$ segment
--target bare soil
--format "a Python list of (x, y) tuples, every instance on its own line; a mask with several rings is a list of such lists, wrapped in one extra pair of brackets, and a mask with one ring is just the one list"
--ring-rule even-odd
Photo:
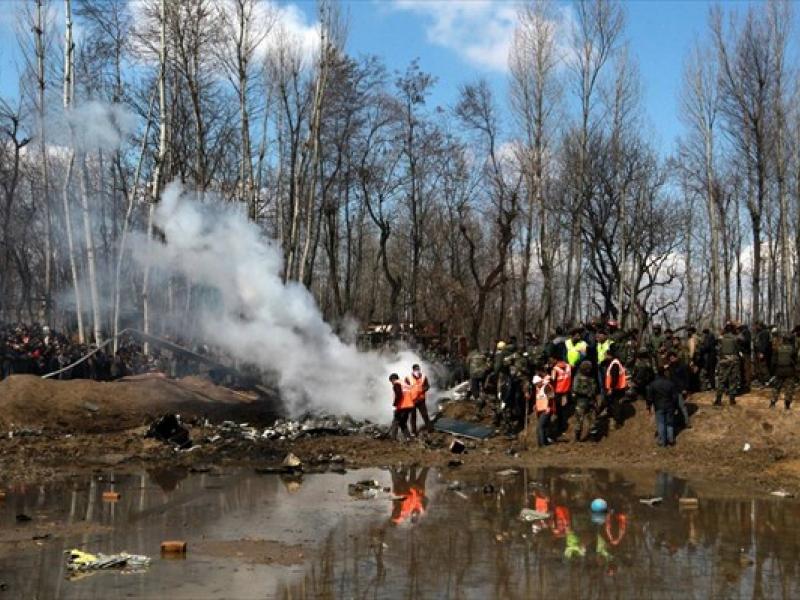
[[(384, 466), (413, 463), (445, 467), (455, 456), (448, 451), (451, 436), (435, 432), (405, 443), (359, 436), (323, 436), (280, 441), (223, 439), (211, 444), (204, 441), (217, 430), (200, 425), (205, 416), (214, 424), (226, 419), (266, 425), (275, 419), (277, 400), (221, 387), (199, 377), (176, 380), (154, 377), (110, 383), (86, 381), (47, 381), (29, 376), (14, 376), (0, 383), (0, 435), (12, 428), (42, 429), (41, 435), (0, 437), (0, 490), (15, 482), (39, 482), (64, 478), (87, 471), (118, 471), (173, 467), (196, 468), (200, 465), (247, 465), (257, 467), (278, 464), (288, 451), (302, 458), (306, 470)], [(639, 470), (663, 470), (679, 475), (767, 492), (780, 488), (800, 494), (800, 409), (768, 408), (768, 395), (755, 392), (739, 398), (736, 406), (712, 407), (712, 394), (697, 394), (690, 399), (693, 428), (679, 432), (675, 448), (657, 448), (653, 420), (641, 403), (626, 405), (626, 423), (618, 430), (611, 429), (599, 442), (574, 442), (571, 430), (564, 437), (565, 441), (537, 449), (532, 426), (529, 435), (511, 439), (501, 436), (482, 442), (467, 441), (467, 452), (458, 456), (463, 462), (462, 470), (536, 466), (594, 467)], [(198, 447), (189, 452), (179, 452), (159, 441), (143, 438), (151, 419), (166, 412), (178, 412), (193, 425), (190, 432)], [(443, 409), (448, 417), (479, 421), (472, 403), (451, 403)], [(345, 463), (332, 465), (329, 458), (340, 454)]]

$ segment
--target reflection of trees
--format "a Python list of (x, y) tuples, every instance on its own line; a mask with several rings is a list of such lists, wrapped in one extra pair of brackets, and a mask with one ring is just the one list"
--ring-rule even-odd
[[(490, 597), (514, 598), (553, 597), (592, 598), (619, 597), (682, 597), (705, 598), (753, 597), (800, 597), (796, 559), (800, 544), (795, 528), (800, 509), (797, 505), (768, 500), (749, 501), (701, 499), (699, 510), (683, 511), (677, 498), (694, 495), (688, 482), (659, 473), (652, 492), (665, 500), (656, 508), (640, 504), (630, 485), (617, 475), (600, 470), (587, 477), (564, 478), (561, 471), (539, 468), (503, 480), (489, 475), (498, 492), (487, 496), (481, 491), (486, 478), (475, 478), (463, 491), (467, 499), (439, 487), (432, 492), (424, 519), (409, 527), (381, 526), (370, 531), (336, 530), (330, 534), (334, 543), (324, 545), (323, 556), (315, 558), (302, 586), (284, 588), (284, 597), (418, 598), (423, 597), (451, 598)], [(564, 559), (566, 536), (560, 536), (551, 522), (533, 534), (533, 527), (518, 520), (520, 508), (534, 506), (534, 490), (548, 497), (551, 506), (568, 508), (571, 529), (587, 552), (571, 560)], [(593, 523), (587, 507), (593, 497), (603, 496), (614, 510), (627, 515), (627, 530), (617, 546), (608, 541), (619, 533), (615, 520), (609, 537), (602, 521)], [(394, 486), (407, 484), (410, 474), (397, 471)], [(333, 570), (320, 568), (335, 563)]]

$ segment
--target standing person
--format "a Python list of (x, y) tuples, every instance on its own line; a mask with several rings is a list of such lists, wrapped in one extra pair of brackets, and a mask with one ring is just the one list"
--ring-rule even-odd
[(582, 331), (578, 328), (574, 328), (571, 333), (571, 337), (565, 341), (566, 355), (566, 360), (573, 369), (587, 356), (588, 349), (588, 345), (582, 338)]
[(719, 340), (717, 347), (717, 351), (719, 358), (716, 371), (716, 398), (713, 406), (722, 406), (722, 395), (726, 392), (730, 399), (730, 405), (736, 405), (735, 399), (739, 389), (740, 381), (740, 370), (741, 366), (739, 352), (739, 341), (735, 333), (735, 325), (730, 322), (725, 325), (723, 334)]
[(553, 356), (561, 360), (567, 360), (567, 349), (566, 345), (567, 339), (565, 329), (561, 326), (557, 326), (555, 330), (555, 337), (547, 344), (546, 351), (547, 357)]
[(700, 377), (701, 391), (707, 391), (715, 388), (715, 381), (717, 361), (717, 340), (713, 333), (708, 327), (704, 329), (699, 351)]
[(668, 355), (668, 372), (669, 378), (673, 383), (677, 390), (677, 406), (682, 416), (685, 428), (691, 428), (690, 420), (686, 402), (689, 391), (690, 381), (690, 375), (688, 367), (675, 351), (671, 351)]
[(518, 351), (514, 345), (514, 351), (504, 357), (504, 366), (507, 372), (507, 384), (503, 393), (503, 412), (506, 424), (507, 434), (515, 434), (524, 428), (525, 410), (525, 399), (527, 391), (528, 372), (527, 371), (528, 363), (522, 352)]
[(414, 406), (410, 388), (409, 388), (402, 383), (397, 373), (393, 373), (389, 376), (389, 380), (392, 386), (393, 396), (394, 417), (391, 426), (387, 435), (388, 439), (399, 439), (399, 432), (403, 433), (405, 441), (411, 438), (407, 425), (409, 415)]
[(470, 393), (472, 398), (478, 405), (479, 411), (483, 412), (485, 405), (485, 399), (483, 393), (483, 386), (486, 376), (489, 371), (489, 362), (486, 355), (477, 348), (469, 354), (467, 359), (470, 381)]
[(775, 374), (775, 379), (773, 396), (770, 402), (770, 408), (774, 408), (778, 401), (781, 392), (785, 385), (784, 405), (786, 410), (790, 409), (796, 385), (797, 361), (791, 336), (784, 336), (774, 356), (773, 370)]
[[(606, 331), (601, 330), (596, 333), (596, 359), (598, 367), (606, 363), (608, 354), (613, 342), (608, 337)], [(603, 370), (599, 368), (597, 369), (598, 377), (598, 384), (602, 385)], [(617, 357), (621, 359), (618, 352)]]
[(746, 393), (750, 391), (753, 370), (752, 359), (752, 336), (749, 327), (745, 324), (741, 324), (738, 329), (738, 334), (737, 338), (741, 360), (741, 370), (740, 393)]
[(631, 376), (632, 385), (629, 394), (632, 400), (646, 399), (646, 390), (655, 377), (655, 372), (648, 351), (643, 349), (637, 352)]
[(429, 432), (433, 432), (432, 423), (428, 414), (426, 402), (426, 394), (430, 387), (428, 379), (421, 371), (420, 365), (414, 364), (412, 367), (412, 374), (405, 378), (406, 385), (409, 386), (413, 400), (413, 408), (410, 414), (411, 426), (412, 435), (417, 435), (417, 422), (416, 413), (419, 412), (423, 419), (426, 430)]
[(554, 401), (558, 422), (559, 434), (564, 432), (567, 428), (568, 422), (568, 412), (570, 401), (570, 393), (572, 385), (572, 370), (569, 364), (565, 361), (550, 357), (550, 376), (552, 383), (554, 394)]
[(649, 339), (647, 345), (647, 349), (654, 363), (655, 368), (656, 364), (661, 347), (666, 339), (662, 332), (662, 327), (658, 324), (653, 326), (652, 334)]
[(770, 378), (773, 362), (773, 354), (772, 337), (769, 329), (761, 321), (756, 323), (755, 328), (756, 332), (754, 342), (755, 366), (755, 379), (762, 385), (766, 385)]
[(614, 425), (617, 429), (622, 426), (621, 402), (624, 397), (628, 387), (627, 380), (627, 376), (625, 368), (617, 357), (613, 346), (607, 353), (607, 366), (605, 369), (604, 387), (605, 395), (606, 415), (614, 418)]
[(655, 409), (656, 428), (658, 437), (658, 445), (663, 447), (674, 445), (674, 414), (677, 407), (677, 398), (678, 392), (673, 382), (666, 378), (664, 370), (659, 368), (655, 380), (647, 387), (647, 399), (648, 411)]
[(548, 378), (543, 378), (537, 374), (532, 381), (534, 388), (535, 408), (535, 412), (537, 420), (537, 438), (539, 447), (543, 447), (552, 443), (552, 440), (547, 435), (551, 417), (555, 413), (554, 394)]
[(576, 408), (576, 418), (575, 441), (581, 441), (585, 418), (589, 417), (590, 422), (589, 428), (590, 436), (594, 426), (598, 386), (596, 381), (592, 375), (592, 366), (590, 361), (583, 361), (580, 365), (572, 387), (572, 395)]

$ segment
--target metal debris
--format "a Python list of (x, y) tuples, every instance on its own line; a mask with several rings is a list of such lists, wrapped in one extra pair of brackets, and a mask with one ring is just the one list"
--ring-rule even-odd
[(643, 498), (639, 499), (640, 503), (650, 506), (653, 506), (659, 504), (663, 501), (663, 497), (653, 497), (649, 498)]
[(536, 521), (545, 520), (549, 518), (550, 514), (546, 512), (542, 512), (531, 509), (525, 508), (520, 511), (519, 518), (526, 522), (532, 522)]

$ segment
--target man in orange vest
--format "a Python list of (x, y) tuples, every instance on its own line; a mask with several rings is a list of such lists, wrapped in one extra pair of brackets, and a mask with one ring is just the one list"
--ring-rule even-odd
[(604, 368), (605, 377), (604, 380), (604, 388), (606, 405), (606, 416), (613, 417), (615, 428), (619, 428), (622, 424), (622, 418), (620, 406), (621, 402), (625, 395), (627, 388), (627, 376), (625, 368), (622, 364), (617, 355), (617, 351), (612, 347), (607, 352)]
[(568, 414), (572, 381), (572, 367), (564, 360), (558, 359), (555, 357), (550, 357), (550, 376), (552, 384), (557, 417), (558, 421), (559, 434), (563, 433), (566, 429), (568, 424)]
[(412, 374), (406, 377), (404, 383), (410, 388), (413, 399), (413, 407), (410, 413), (412, 435), (417, 436), (417, 423), (416, 414), (418, 410), (428, 431), (433, 432), (432, 423), (429, 417), (426, 404), (426, 393), (430, 388), (428, 378), (422, 373), (419, 365), (415, 363), (412, 367)]
[(393, 395), (394, 417), (391, 426), (386, 436), (390, 439), (398, 439), (401, 430), (406, 440), (411, 438), (407, 425), (409, 415), (414, 408), (413, 396), (410, 388), (400, 381), (400, 377), (397, 373), (393, 373), (388, 377), (393, 389)]

